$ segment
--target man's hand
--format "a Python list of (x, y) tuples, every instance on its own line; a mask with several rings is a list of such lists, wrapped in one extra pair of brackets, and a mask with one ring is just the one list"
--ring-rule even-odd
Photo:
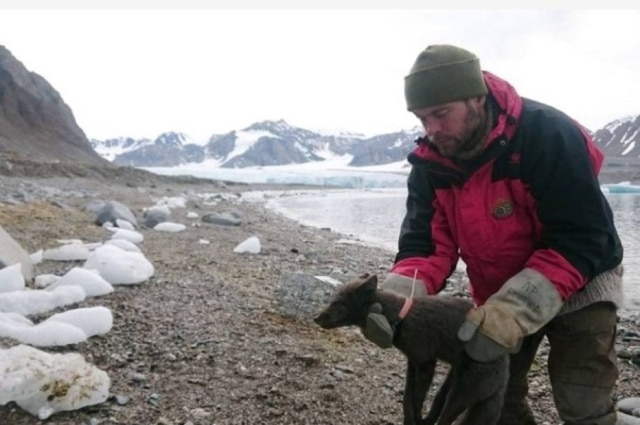
[[(377, 345), (382, 348), (388, 348), (392, 346), (394, 337), (394, 330), (383, 313), (380, 304), (374, 304), (371, 308), (367, 317), (366, 327), (363, 333), (366, 338)], [(399, 296), (407, 298), (424, 296), (428, 295), (424, 284), (421, 280), (417, 280), (395, 273), (389, 273), (379, 287), (380, 290), (393, 293)]]
[(425, 285), (421, 280), (395, 273), (389, 273), (379, 287), (382, 291), (394, 293), (397, 295), (407, 298), (412, 297), (420, 297), (428, 295)]
[(512, 313), (499, 303), (490, 304), (488, 300), (485, 305), (472, 309), (467, 313), (465, 321), (458, 331), (458, 338), (466, 343), (465, 348), (470, 357), (477, 361), (484, 362), (492, 361), (505, 354), (519, 351), (521, 341), (525, 334)]
[(367, 316), (365, 329), (363, 331), (364, 336), (370, 341), (382, 348), (390, 348), (393, 344), (394, 332), (386, 317), (382, 313), (382, 307), (379, 303), (375, 303), (370, 308)]
[(540, 273), (532, 269), (525, 269), (505, 283), (501, 289), (488, 299), (484, 305), (472, 309), (467, 313), (465, 321), (458, 331), (458, 337), (461, 341), (466, 342), (465, 348), (470, 357), (477, 361), (485, 362), (494, 360), (507, 353), (514, 353), (518, 351), (523, 338), (536, 332), (553, 319), (561, 308), (563, 303), (560, 295), (550, 281)]

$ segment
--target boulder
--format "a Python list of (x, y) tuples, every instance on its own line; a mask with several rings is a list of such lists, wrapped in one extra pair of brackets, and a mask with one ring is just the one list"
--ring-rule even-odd
[(309, 321), (323, 309), (327, 306), (333, 294), (341, 282), (327, 276), (314, 276), (301, 272), (295, 272), (291, 273), (284, 273), (279, 280), (277, 289), (280, 313), (304, 321)]
[(17, 263), (21, 263), (22, 273), (25, 279), (29, 281), (33, 278), (33, 263), (28, 253), (0, 226), (0, 268), (6, 267)]

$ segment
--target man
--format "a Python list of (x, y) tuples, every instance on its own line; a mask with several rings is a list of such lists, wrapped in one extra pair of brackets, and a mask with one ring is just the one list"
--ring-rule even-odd
[[(505, 80), (481, 70), (478, 58), (468, 51), (451, 45), (433, 45), (421, 52), (405, 81), (406, 106), (424, 125), (425, 134), (409, 157), (412, 168), (408, 181), (407, 211), (402, 225), (396, 262), (380, 288), (407, 296), (439, 293), (454, 270), (459, 257), (465, 262), (475, 307), (458, 333), (470, 357), (485, 362), (511, 352), (511, 376), (500, 425), (527, 425), (536, 423), (526, 400), (528, 389), (527, 374), (543, 336), (550, 342), (548, 365), (555, 405), (564, 424), (613, 425), (617, 420), (611, 393), (618, 375), (614, 347), (616, 332), (616, 309), (622, 302), (621, 265), (623, 251), (614, 224), (611, 210), (601, 191), (597, 176), (603, 157), (582, 127), (554, 108), (519, 96)], [(373, 311), (365, 335), (379, 345), (388, 346), (393, 337), (393, 329)]]

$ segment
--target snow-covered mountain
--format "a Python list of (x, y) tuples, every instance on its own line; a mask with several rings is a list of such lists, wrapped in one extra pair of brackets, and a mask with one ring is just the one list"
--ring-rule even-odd
[(640, 159), (640, 115), (636, 116), (630, 116), (616, 120), (608, 124), (603, 128), (595, 132), (594, 136), (596, 141), (607, 156), (612, 157), (632, 158), (636, 159)]
[(167, 167), (206, 162), (211, 165), (226, 168), (243, 168), (253, 166), (268, 166), (294, 164), (322, 161), (341, 157), (348, 160), (349, 165), (358, 166), (390, 163), (404, 160), (414, 146), (413, 142), (420, 136), (422, 130), (404, 131), (367, 138), (361, 135), (345, 134), (324, 134), (292, 126), (281, 120), (255, 123), (246, 128), (212, 136), (206, 144), (198, 144), (183, 133), (163, 133), (153, 141), (147, 139), (135, 140), (130, 138), (110, 139), (105, 141), (91, 140), (91, 145), (100, 155), (118, 165), (141, 167)]
[(601, 181), (609, 181), (613, 182), (624, 181), (636, 181), (640, 180), (640, 115), (636, 116), (630, 116), (613, 121), (594, 133), (594, 138), (605, 155), (604, 165), (600, 175)]
[(158, 136), (155, 140), (145, 139), (134, 139), (129, 137), (110, 139), (103, 141), (92, 139), (90, 143), (94, 150), (104, 158), (118, 165), (137, 166), (141, 167), (150, 166), (156, 166), (169, 167), (192, 162), (201, 162), (204, 158), (203, 147), (185, 133), (167, 132)]
[(135, 139), (128, 137), (122, 137), (118, 138), (114, 138), (101, 141), (93, 139), (90, 140), (91, 147), (101, 156), (109, 161), (113, 161), (116, 156), (138, 149), (153, 143), (153, 141), (149, 139)]
[[(184, 134), (171, 132), (161, 134), (155, 140), (124, 138), (101, 141), (91, 140), (92, 147), (103, 157), (118, 165), (141, 167), (170, 167), (204, 163), (208, 166), (226, 168), (243, 168), (255, 166), (268, 166), (309, 163), (342, 158), (342, 163), (357, 167), (395, 163), (406, 159), (407, 154), (414, 148), (414, 141), (424, 133), (420, 127), (371, 137), (349, 133), (326, 134), (293, 126), (282, 120), (255, 123), (246, 128), (212, 136), (202, 144)], [(605, 167), (613, 167), (616, 172), (622, 167), (640, 167), (640, 115), (615, 120), (592, 134), (606, 157)]]

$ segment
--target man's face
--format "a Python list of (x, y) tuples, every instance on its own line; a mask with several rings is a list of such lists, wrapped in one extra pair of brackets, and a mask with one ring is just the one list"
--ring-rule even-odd
[(485, 96), (422, 108), (413, 111), (424, 127), (426, 135), (442, 155), (451, 158), (461, 157), (466, 152), (472, 151), (481, 140), (478, 140), (478, 134), (484, 124), (485, 113), (484, 108)]

